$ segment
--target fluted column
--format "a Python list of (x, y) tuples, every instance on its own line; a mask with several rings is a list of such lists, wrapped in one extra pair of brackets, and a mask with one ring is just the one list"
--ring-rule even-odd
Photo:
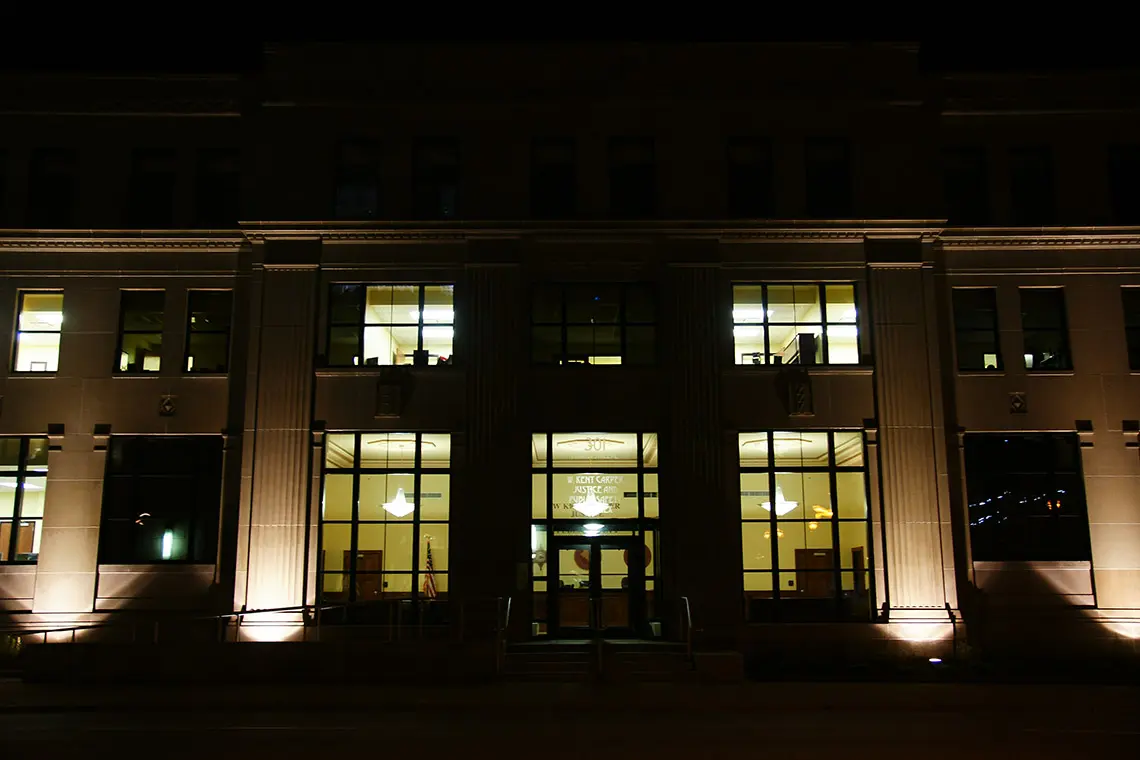
[(892, 611), (919, 608), (942, 608), (947, 602), (956, 607), (953, 552), (939, 370), (938, 319), (933, 290), (933, 273), (925, 260), (923, 244), (919, 241), (867, 241), (878, 416), (879, 488), (885, 544), (885, 598)]
[[(671, 611), (666, 618), (672, 624), (680, 596), (690, 598), (696, 626), (704, 630), (706, 637), (730, 639), (742, 619), (741, 588), (740, 566), (739, 505), (733, 511), (725, 491), (726, 470), (722, 426), (720, 382), (720, 332), (718, 328), (719, 270), (714, 267), (675, 263), (666, 270), (661, 312), (664, 331), (659, 345), (664, 371), (669, 379), (667, 430), (663, 430), (661, 517), (663, 525), (661, 568), (666, 580), (666, 593)], [(680, 255), (689, 261), (702, 259), (701, 250), (684, 251)]]
[(266, 243), (257, 297), (259, 324), (250, 331), (252, 406), (247, 417), (248, 509), (243, 509), (244, 520), (238, 531), (245, 533), (246, 569), (244, 588), (239, 584), (237, 597), (249, 610), (299, 605), (304, 602), (311, 488), (311, 415), (315, 327), (317, 318), (320, 241), (275, 241)]
[(459, 477), (462, 500), (453, 500), (451, 537), (452, 565), (450, 583), (456, 599), (472, 600), (512, 596), (511, 632), (519, 634), (529, 629), (531, 596), (526, 580), (530, 559), (530, 457), (521, 396), (525, 391), (522, 375), (527, 366), (524, 317), (526, 298), (517, 261), (518, 241), (500, 240), (473, 243), (462, 295), (462, 324), (457, 323), (457, 347), (463, 346), (459, 360), (467, 376), (466, 431), (455, 450), (467, 452)]

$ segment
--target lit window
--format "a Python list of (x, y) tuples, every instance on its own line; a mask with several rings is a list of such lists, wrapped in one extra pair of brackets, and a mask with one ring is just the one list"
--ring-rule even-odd
[(58, 368), (60, 341), (63, 319), (63, 292), (20, 292), (18, 324), (15, 343), (14, 368), (15, 372), (56, 372)]
[(227, 290), (193, 290), (188, 293), (188, 313), (186, 359), (185, 371), (192, 373), (226, 373), (228, 368), (229, 343), (232, 306), (232, 292)]
[(850, 284), (739, 284), (734, 286), (733, 313), (734, 355), (737, 364), (760, 365), (799, 364), (804, 365), (827, 364), (858, 364), (860, 360), (859, 332), (854, 285)]
[(1059, 287), (1041, 288), (1020, 288), (1025, 369), (1032, 371), (1067, 371), (1073, 369), (1069, 345), (1064, 290)]
[(777, 431), (739, 434), (740, 482), (744, 591), (750, 621), (809, 619), (869, 619), (872, 611), (870, 583), (872, 573), (863, 434), (857, 431)]
[(327, 602), (354, 602), (415, 598), (427, 600), (447, 597), (448, 585), (451, 438), (450, 434), (368, 432), (360, 433), (331, 433), (326, 437), (320, 529), (319, 567), (321, 599)]
[(45, 438), (11, 438), (0, 438), (0, 563), (23, 563), (36, 562), (39, 556), (47, 483), (49, 441)]
[(405, 284), (377, 285), (337, 284), (331, 287), (329, 313), (328, 365), (334, 367), (397, 365), (445, 365), (451, 363), (454, 337), (454, 284), (427, 285)]
[(161, 364), (162, 343), (164, 320), (165, 290), (123, 290), (121, 296), (119, 342), (118, 346), (116, 368), (119, 373), (144, 373), (159, 372)]

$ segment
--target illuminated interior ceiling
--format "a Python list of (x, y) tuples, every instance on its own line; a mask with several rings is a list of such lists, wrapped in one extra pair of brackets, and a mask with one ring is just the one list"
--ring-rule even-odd
[[(828, 466), (828, 451), (826, 434), (799, 434), (791, 432), (775, 432), (774, 442), (777, 458), (802, 458), (802, 466)], [(835, 453), (837, 466), (860, 466), (862, 453), (862, 441), (860, 435), (835, 434)], [(740, 452), (743, 465), (748, 466), (752, 463), (748, 460), (763, 460), (767, 458), (767, 436), (763, 432), (752, 435), (741, 435)]]
[[(556, 433), (551, 436), (554, 460), (560, 465), (577, 461), (615, 467), (636, 467), (638, 462), (637, 451), (637, 433), (626, 433), (583, 432), (579, 433)], [(532, 438), (532, 465), (543, 467), (547, 460), (547, 439), (545, 434), (534, 434)], [(657, 466), (658, 436), (651, 434), (642, 434), (645, 466)]]
[[(361, 437), (361, 462), (364, 467), (385, 467), (388, 463), (410, 466), (414, 464), (416, 443), (414, 434), (402, 433), (363, 433)], [(421, 442), (421, 462), (426, 463), (436, 462), (443, 466), (450, 462), (451, 448), (449, 435), (438, 435), (426, 434)], [(353, 466), (352, 451), (341, 444), (348, 444), (348, 437), (330, 433), (326, 439), (326, 460), (330, 466), (348, 468)]]

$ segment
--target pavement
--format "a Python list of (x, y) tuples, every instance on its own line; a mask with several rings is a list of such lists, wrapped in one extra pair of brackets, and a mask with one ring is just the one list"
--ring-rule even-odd
[(375, 755), (408, 750), (418, 758), (615, 758), (644, 757), (741, 758), (963, 758), (1136, 758), (1140, 752), (1140, 689), (1124, 686), (827, 683), (625, 684), (501, 683), (469, 687), (300, 685), (134, 686), (70, 687), (0, 681), (0, 757), (73, 758), (80, 747), (84, 755), (146, 758), (315, 757), (346, 751)]

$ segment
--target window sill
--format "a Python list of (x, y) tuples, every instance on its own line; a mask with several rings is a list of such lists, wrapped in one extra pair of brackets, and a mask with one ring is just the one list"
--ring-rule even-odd
[(957, 373), (959, 377), (1004, 377), (1007, 373), (1003, 370), (958, 370)]
[(169, 560), (132, 563), (98, 563), (98, 573), (128, 573), (151, 572), (176, 572), (188, 574), (213, 574), (215, 570), (215, 565), (205, 563), (182, 560)]
[(6, 561), (0, 562), (0, 574), (4, 574), (21, 575), (34, 573), (38, 564), (38, 560), (31, 560), (29, 561)]
[(9, 373), (9, 378), (53, 378), (58, 375), (58, 371), (51, 372), (49, 371), (18, 371), (14, 370)]
[(733, 364), (725, 371), (730, 373), (734, 372), (742, 374), (776, 374), (788, 368), (805, 369), (811, 374), (848, 375), (866, 376), (873, 374), (874, 366), (869, 364), (847, 365), (832, 364), (828, 365), (819, 364), (813, 365), (757, 365)]
[(1025, 371), (1027, 376), (1036, 377), (1071, 377), (1075, 375), (1075, 370), (1027, 370)]
[(390, 372), (394, 369), (416, 373), (424, 372), (445, 374), (457, 372), (463, 368), (459, 365), (430, 365), (422, 367), (417, 367), (410, 365), (379, 365), (370, 367), (317, 368), (314, 373), (319, 377), (377, 377), (386, 371)]
[(225, 372), (184, 372), (180, 375), (185, 378), (229, 378), (229, 371)]
[(162, 373), (158, 371), (150, 372), (117, 372), (112, 372), (112, 378), (146, 378), (150, 377), (154, 378), (161, 377)]

